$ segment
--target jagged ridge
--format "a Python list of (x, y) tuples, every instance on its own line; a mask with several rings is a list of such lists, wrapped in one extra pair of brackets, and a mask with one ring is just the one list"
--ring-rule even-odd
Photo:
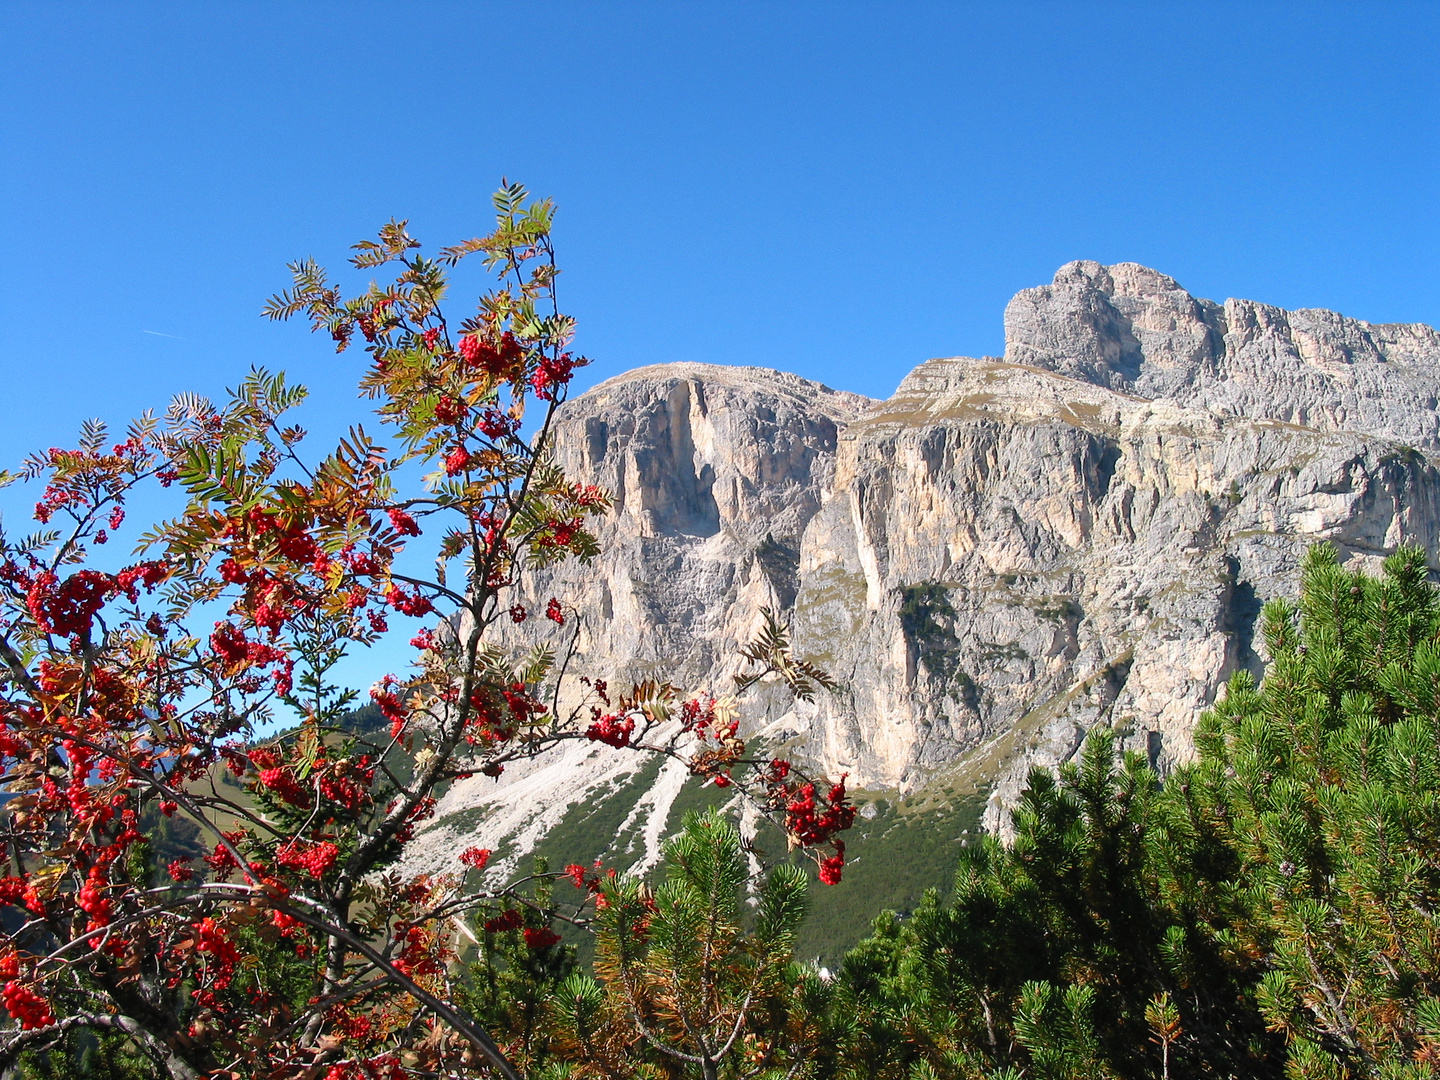
[[(581, 644), (586, 669), (620, 680), (658, 674), (691, 687), (724, 687), (764, 605), (791, 616), (798, 646), (843, 681), (842, 693), (805, 708), (763, 693), (753, 705), (754, 722), (770, 740), (875, 790), (945, 785), (959, 798), (994, 791), (987, 822), (997, 829), (1027, 767), (1067, 760), (1092, 726), (1105, 723), (1162, 767), (1189, 754), (1192, 723), (1233, 669), (1257, 665), (1256, 617), (1263, 598), (1294, 593), (1298, 556), (1317, 537), (1332, 540), (1349, 559), (1376, 560), (1406, 538), (1434, 548), (1440, 517), (1440, 477), (1427, 454), (1440, 448), (1440, 336), (1430, 326), (1372, 325), (1322, 311), (1289, 312), (1248, 301), (1201, 301), (1152, 269), (1081, 262), (1062, 267), (1051, 285), (1019, 293), (1006, 310), (1006, 357), (931, 360), (910, 373), (890, 400), (875, 402), (769, 369), (677, 364), (638, 369), (604, 383), (566, 405), (557, 428), (560, 458), (571, 475), (615, 492), (617, 509), (602, 528), (603, 557), (589, 567), (566, 565), (532, 582), (534, 598), (561, 595), (587, 613)], [(442, 818), (486, 802), (507, 809), (482, 840), (533, 834), (593, 786), (616, 785), (639, 764), (603, 748), (587, 748), (558, 765), (487, 790), (479, 780), (456, 786), (440, 809)], [(646, 813), (663, 820), (682, 776), (663, 773), (642, 797)], [(440, 821), (427, 857), (440, 866), (458, 850), (454, 827)], [(653, 860), (658, 834), (634, 857)]]

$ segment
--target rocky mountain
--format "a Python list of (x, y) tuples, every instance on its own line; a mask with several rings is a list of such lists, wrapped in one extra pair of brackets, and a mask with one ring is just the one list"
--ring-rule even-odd
[[(871, 808), (985, 806), (986, 825), (998, 830), (1029, 766), (1066, 761), (1093, 726), (1106, 724), (1163, 768), (1189, 755), (1192, 724), (1233, 670), (1260, 664), (1256, 622), (1264, 599), (1295, 593), (1297, 560), (1314, 539), (1330, 539), (1347, 557), (1375, 561), (1406, 539), (1435, 550), (1440, 524), (1440, 333), (1425, 325), (1373, 325), (1327, 312), (1195, 299), (1169, 277), (1137, 265), (1078, 262), (1062, 267), (1051, 284), (1019, 293), (1005, 311), (1005, 357), (936, 359), (918, 366), (887, 401), (872, 401), (773, 370), (676, 364), (639, 369), (605, 382), (565, 406), (558, 431), (559, 456), (572, 477), (613, 491), (616, 508), (602, 528), (603, 557), (586, 567), (566, 563), (536, 583), (532, 600), (555, 594), (586, 613), (579, 642), (585, 668), (619, 681), (655, 674), (692, 688), (730, 686), (737, 652), (768, 606), (791, 620), (797, 649), (839, 678), (842, 690), (805, 707), (764, 691), (750, 705), (753, 731), (870, 792)], [(683, 771), (589, 744), (534, 769), (459, 785), (445, 798), (421, 859), (441, 865), (476, 834), (516, 856), (549, 830), (579, 829), (606, 804), (603, 844), (616, 860), (652, 861), (684, 781)]]

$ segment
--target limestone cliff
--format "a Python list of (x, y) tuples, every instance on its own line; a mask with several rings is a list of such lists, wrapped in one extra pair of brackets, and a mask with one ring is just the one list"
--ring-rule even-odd
[(1436, 411), (1440, 372), (1440, 332), (1421, 324), (1372, 325), (1320, 309), (1288, 311), (1252, 301), (1230, 299), (1223, 305), (1192, 297), (1171, 278), (1133, 263), (1106, 267), (1094, 262), (1073, 262), (1060, 269), (1051, 285), (1021, 291), (1005, 310), (1006, 362), (1036, 366), (1148, 399), (1168, 399), (1224, 417), (1270, 418), (1328, 431), (1357, 431), (1383, 436), (1429, 450), (1440, 450), (1440, 415)]
[[(603, 557), (588, 567), (565, 565), (536, 583), (532, 598), (556, 594), (587, 613), (580, 640), (587, 668), (618, 680), (655, 673), (690, 687), (725, 686), (763, 605), (791, 618), (798, 648), (841, 680), (842, 691), (803, 709), (761, 695), (754, 722), (830, 773), (848, 772), (859, 786), (907, 790), (939, 776), (992, 795), (989, 824), (998, 829), (1030, 763), (1052, 765), (1072, 755), (1091, 726), (1106, 724), (1163, 767), (1189, 754), (1192, 724), (1234, 669), (1259, 665), (1256, 619), (1263, 599), (1294, 593), (1298, 557), (1315, 538), (1331, 539), (1347, 557), (1375, 560), (1408, 538), (1435, 550), (1440, 521), (1440, 476), (1428, 455), (1440, 452), (1440, 334), (1428, 326), (1370, 325), (1324, 311), (1286, 311), (1247, 301), (1194, 299), (1171, 279), (1144, 267), (1076, 262), (1062, 268), (1051, 285), (1020, 292), (1007, 308), (1005, 358), (931, 360), (910, 373), (890, 400), (875, 402), (771, 370), (678, 364), (640, 369), (604, 383), (565, 406), (557, 432), (561, 461), (574, 477), (612, 490), (617, 506), (602, 528)], [(451, 814), (482, 801), (513, 806), (515, 795), (462, 785), (445, 800)], [(633, 768), (597, 750), (580, 755), (607, 784)], [(563, 804), (585, 781), (573, 768), (549, 796)]]

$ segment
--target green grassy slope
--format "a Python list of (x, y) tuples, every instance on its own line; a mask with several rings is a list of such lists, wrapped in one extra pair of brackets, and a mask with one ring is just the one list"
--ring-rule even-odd
[[(786, 858), (810, 869), (812, 881), (810, 913), (801, 931), (796, 955), (833, 968), (845, 952), (868, 934), (873, 917), (882, 910), (911, 911), (929, 887), (949, 892), (961, 843), (977, 832), (984, 803), (983, 796), (948, 797), (942, 792), (924, 791), (910, 798), (898, 798), (892, 793), (858, 793), (861, 815), (846, 837), (847, 864), (842, 882), (836, 886), (821, 885), (815, 877), (814, 864), (799, 851), (787, 854), (784, 834), (767, 822), (753, 842), (763, 861)], [(659, 768), (657, 763), (611, 794), (573, 807), (536, 850), (556, 870), (573, 861), (588, 865), (597, 857), (623, 865), (640, 853), (636, 825), (621, 833), (620, 826)], [(678, 832), (686, 812), (726, 805), (730, 793), (690, 781), (675, 800), (666, 824), (666, 834)]]

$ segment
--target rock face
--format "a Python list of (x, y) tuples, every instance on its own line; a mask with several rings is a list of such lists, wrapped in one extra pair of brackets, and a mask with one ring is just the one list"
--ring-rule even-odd
[(906, 379), (895, 397), (846, 428), (838, 457), (834, 495), (806, 528), (796, 609), (797, 641), (846, 679), (847, 697), (824, 701), (811, 730), (826, 763), (878, 786), (902, 786), (986, 743), (984, 761), (971, 761), (978, 784), (1002, 778), (992, 826), (1031, 763), (1051, 765), (1068, 758), (1097, 722), (1114, 725), (1125, 743), (1164, 766), (1190, 753), (1190, 729), (1223, 680), (1239, 666), (1257, 666), (1256, 619), (1264, 599), (1293, 592), (1299, 557), (1314, 538), (1329, 538), (1350, 556), (1377, 557), (1407, 538), (1434, 546), (1440, 478), (1421, 453), (1374, 436), (1235, 417), (1117, 392), (1048, 371), (996, 361), (949, 360), (928, 362)]
[[(774, 370), (680, 363), (640, 369), (601, 384), (565, 405), (557, 424), (557, 456), (570, 478), (606, 488), (615, 506), (598, 530), (603, 554), (587, 565), (571, 560), (526, 579), (533, 590), (516, 598), (532, 610), (542, 610), (551, 595), (585, 613), (579, 625), (580, 669), (619, 686), (654, 676), (688, 689), (730, 688), (737, 650), (759, 628), (761, 607), (788, 613), (799, 589), (799, 550), (805, 527), (833, 488), (839, 432), (876, 403)], [(452, 869), (456, 853), (473, 842), (503, 850), (493, 872), (502, 877), (563, 820), (572, 803), (623, 798), (620, 832), (633, 847), (611, 853), (647, 865), (657, 860), (668, 813), (687, 775), (684, 765), (669, 761), (651, 778), (641, 778), (646, 763), (633, 753), (586, 742), (539, 761), (510, 765), (499, 783), (480, 777), (457, 783), (438, 805), (434, 823), (420, 838), (414, 858), (416, 869)], [(549, 624), (534, 620), (507, 628), (513, 645), (526, 648), (536, 636), (552, 642)], [(755, 715), (784, 716), (789, 699), (764, 689), (751, 700)]]
[(1060, 269), (1051, 285), (1022, 291), (1006, 306), (1006, 362), (1030, 365), (1148, 399), (1168, 399), (1224, 417), (1271, 418), (1327, 431), (1356, 431), (1381, 435), (1427, 450), (1440, 450), (1440, 414), (1436, 414), (1440, 332), (1423, 324), (1371, 325), (1318, 308), (1289, 311), (1247, 300), (1229, 300), (1223, 305), (1192, 297), (1171, 278), (1133, 263), (1106, 267), (1094, 262), (1073, 262)]
[[(1408, 539), (1435, 551), (1440, 522), (1440, 476), (1428, 455), (1440, 452), (1440, 334), (1426, 325), (1372, 325), (1320, 310), (1287, 311), (1248, 301), (1208, 302), (1146, 267), (1075, 262), (1061, 268), (1052, 284), (1018, 293), (1005, 312), (1005, 358), (931, 360), (912, 371), (891, 399), (878, 403), (767, 369), (678, 364), (640, 369), (604, 383), (565, 406), (557, 433), (561, 460), (573, 477), (612, 490), (617, 507), (602, 528), (603, 557), (586, 568), (566, 564), (538, 583), (532, 600), (556, 594), (588, 614), (579, 639), (586, 669), (620, 680), (657, 674), (688, 687), (727, 687), (738, 645), (750, 637), (766, 605), (791, 619), (797, 648), (841, 680), (842, 691), (804, 709), (762, 694), (753, 707), (766, 731), (831, 774), (850, 772), (853, 785), (906, 790), (941, 774), (991, 794), (988, 824), (1000, 830), (1029, 765), (1066, 761), (1094, 725), (1105, 724), (1163, 768), (1189, 755), (1192, 724), (1234, 669), (1259, 666), (1256, 624), (1263, 600), (1295, 592), (1298, 559), (1315, 539), (1331, 540), (1346, 557), (1375, 561)], [(447, 800), (452, 809), (481, 797), (460, 787)], [(483, 798), (504, 802), (504, 785)]]
[(601, 528), (602, 556), (590, 565), (568, 563), (538, 580), (531, 601), (555, 594), (586, 612), (582, 643), (590, 669), (628, 677), (658, 676), (680, 685), (697, 686), (729, 663), (736, 647), (750, 637), (761, 606), (788, 610), (796, 599), (799, 550), (804, 529), (833, 487), (839, 431), (874, 403), (858, 395), (837, 392), (795, 376), (762, 369), (676, 364), (640, 369), (604, 383), (566, 405), (557, 432), (558, 458), (569, 476), (609, 490), (616, 508)]

